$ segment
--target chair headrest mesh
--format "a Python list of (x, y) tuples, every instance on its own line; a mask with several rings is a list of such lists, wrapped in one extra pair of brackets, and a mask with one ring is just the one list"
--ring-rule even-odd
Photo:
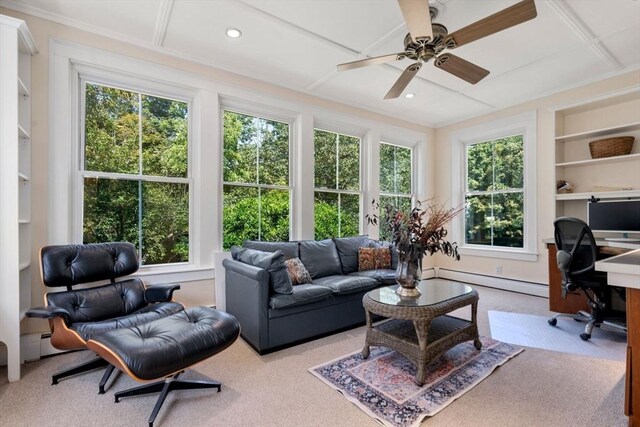
[(140, 268), (135, 246), (127, 242), (112, 242), (105, 243), (44, 246), (41, 251), (41, 258), (42, 276), (45, 286), (52, 287), (73, 286), (79, 284), (105, 280), (110, 280), (136, 272)]

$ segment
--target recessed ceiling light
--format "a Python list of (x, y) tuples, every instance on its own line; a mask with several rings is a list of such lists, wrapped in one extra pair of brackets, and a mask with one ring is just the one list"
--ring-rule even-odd
[(413, 93), (407, 93), (406, 95), (405, 93), (405, 98), (412, 98), (416, 95)]
[(231, 38), (238, 38), (242, 36), (242, 32), (238, 29), (234, 28), (228, 28), (226, 31), (226, 35)]

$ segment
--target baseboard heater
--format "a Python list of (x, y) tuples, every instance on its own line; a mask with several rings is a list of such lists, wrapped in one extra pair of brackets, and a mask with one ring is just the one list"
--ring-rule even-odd
[(440, 268), (435, 268), (435, 277), (458, 281), (488, 287), (541, 297), (548, 298), (549, 289), (547, 284), (523, 281), (473, 273)]

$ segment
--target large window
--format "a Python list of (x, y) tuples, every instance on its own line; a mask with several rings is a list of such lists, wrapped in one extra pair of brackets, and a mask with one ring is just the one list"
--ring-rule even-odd
[(465, 214), (454, 219), (453, 239), (459, 243), (463, 254), (499, 257), (536, 261), (536, 163), (535, 154), (536, 132), (536, 113), (524, 113), (517, 116), (498, 120), (468, 128), (454, 135), (453, 148), (452, 180), (454, 190), (453, 205), (465, 205)]
[[(391, 205), (404, 211), (409, 212), (412, 206), (413, 185), (412, 160), (412, 149), (381, 142), (380, 149), (380, 217), (384, 219), (385, 211), (385, 206)], [(390, 229), (381, 221), (379, 231), (381, 240), (388, 240), (390, 237)]]
[(360, 138), (317, 129), (314, 129), (315, 190), (314, 197), (314, 235), (317, 240), (326, 238), (352, 236), (359, 234), (360, 226)]
[(523, 134), (477, 143), (466, 147), (466, 180), (465, 203), (466, 208), (465, 225), (465, 244), (522, 248), (524, 244), (524, 186), (523, 175), (524, 157)]
[(186, 102), (93, 83), (84, 82), (83, 123), (84, 127), (83, 160), (81, 171), (83, 196), (82, 225), (84, 243), (115, 241), (128, 241), (136, 244), (143, 265), (189, 262), (189, 201), (190, 183), (188, 153), (189, 108)]
[(290, 220), (289, 146), (290, 142), (289, 124), (224, 110), (223, 117), (224, 132), (223, 201), (223, 246), (226, 251), (233, 245), (241, 245), (245, 239), (273, 241), (289, 240)]

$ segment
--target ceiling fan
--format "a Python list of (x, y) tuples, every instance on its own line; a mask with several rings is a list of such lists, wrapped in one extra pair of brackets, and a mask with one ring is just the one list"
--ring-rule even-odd
[(380, 64), (408, 58), (416, 62), (407, 67), (383, 99), (393, 99), (399, 96), (424, 64), (432, 59), (435, 66), (456, 76), (472, 84), (476, 84), (488, 75), (489, 71), (448, 52), (440, 53), (446, 50), (450, 50), (535, 18), (537, 14), (534, 0), (525, 0), (469, 25), (450, 34), (444, 25), (432, 22), (436, 18), (438, 9), (429, 6), (428, 0), (398, 0), (405, 21), (409, 31), (404, 40), (405, 51), (398, 53), (381, 56), (340, 64), (336, 67), (341, 71), (372, 65)]

